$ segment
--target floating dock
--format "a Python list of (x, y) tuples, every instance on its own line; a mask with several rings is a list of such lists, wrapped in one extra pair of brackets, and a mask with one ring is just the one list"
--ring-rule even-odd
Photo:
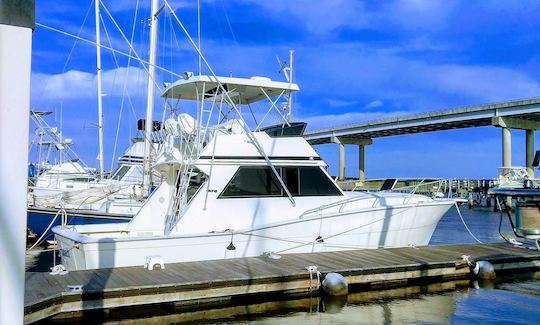
[(165, 269), (149, 271), (142, 266), (111, 269), (76, 271), (63, 275), (53, 275), (43, 272), (26, 272), (25, 323), (31, 323), (50, 318), (76, 318), (92, 312), (107, 313), (114, 310), (172, 304), (175, 308), (211, 305), (215, 306), (233, 300), (270, 298), (290, 296), (304, 297), (316, 291), (318, 286), (317, 275), (308, 271), (307, 267), (316, 265), (320, 273), (337, 272), (346, 277), (350, 286), (356, 291), (369, 291), (470, 278), (470, 268), (461, 256), (470, 255), (472, 259), (490, 261), (499, 274), (539, 270), (540, 266), (540, 252), (503, 243), (487, 244), (440, 245), (436, 246), (381, 249), (283, 255), (278, 260), (266, 257), (239, 258), (222, 260), (166, 264)]

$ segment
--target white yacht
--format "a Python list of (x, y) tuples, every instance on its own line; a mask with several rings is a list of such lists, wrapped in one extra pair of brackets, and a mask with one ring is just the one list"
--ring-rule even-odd
[(28, 227), (38, 235), (44, 234), (52, 223), (56, 225), (60, 224), (60, 218), (55, 218), (60, 210), (65, 211), (69, 224), (97, 223), (127, 221), (138, 211), (146, 198), (142, 186), (142, 171), (143, 149), (144, 145), (141, 139), (134, 139), (131, 145), (118, 160), (118, 167), (109, 178), (100, 179), (77, 159), (66, 159), (54, 164), (47, 164), (39, 161), (35, 166), (48, 166), (41, 169), (41, 173), (33, 177), (33, 185), (28, 187)]
[[(130, 222), (97, 225), (59, 226), (53, 229), (59, 245), (61, 262), (68, 270), (75, 270), (144, 265), (149, 257), (158, 257), (167, 263), (265, 255), (275, 258), (287, 253), (332, 251), (352, 249), (427, 245), (439, 220), (454, 203), (453, 199), (437, 199), (408, 193), (380, 192), (369, 193), (343, 192), (327, 173), (326, 166), (317, 153), (301, 136), (306, 124), (290, 122), (291, 94), (299, 89), (295, 83), (273, 81), (267, 78), (241, 78), (206, 76), (188, 76), (168, 86), (162, 96), (177, 107), (179, 99), (198, 101), (196, 119), (184, 113), (165, 120), (165, 141), (153, 167), (162, 174), (162, 182)], [(270, 103), (269, 108), (256, 115), (262, 118), (251, 132), (242, 113), (264, 99)], [(272, 114), (283, 119), (279, 125), (262, 128), (263, 121)]]

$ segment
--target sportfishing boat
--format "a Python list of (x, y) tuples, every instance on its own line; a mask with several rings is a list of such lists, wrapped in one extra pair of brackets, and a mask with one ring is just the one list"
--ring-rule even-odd
[[(75, 270), (143, 265), (156, 257), (167, 263), (265, 255), (272, 258), (289, 253), (335, 251), (353, 249), (427, 245), (439, 220), (456, 202), (451, 199), (440, 199), (408, 193), (388, 192), (343, 192), (326, 172), (327, 165), (302, 136), (306, 123), (291, 122), (292, 94), (300, 89), (292, 80), (292, 66), (285, 83), (262, 77), (240, 78), (186, 74), (186, 78), (168, 85), (162, 95), (176, 113), (181, 99), (198, 101), (195, 117), (185, 114), (173, 114), (164, 123), (165, 141), (152, 167), (162, 175), (162, 183), (151, 195), (130, 222), (93, 225), (63, 225), (52, 228), (59, 246), (61, 262), (67, 270)], [(268, 109), (253, 111), (254, 105), (268, 100)], [(270, 116), (279, 118), (279, 123), (264, 127)], [(243, 115), (254, 117), (252, 131)]]

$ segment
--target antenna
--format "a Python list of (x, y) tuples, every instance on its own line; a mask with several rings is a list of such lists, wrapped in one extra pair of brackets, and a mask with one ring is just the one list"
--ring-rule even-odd
[(294, 50), (291, 49), (289, 52), (289, 64), (288, 71), (289, 75), (288, 79), (289, 83), (288, 106), (287, 117), (287, 121), (289, 122), (291, 121), (292, 105), (292, 98), (293, 94), (290, 90), (292, 86), (293, 80), (293, 66)]
[(288, 73), (290, 69), (288, 65), (287, 67), (287, 62), (285, 61), (281, 61), (278, 55), (276, 55), (276, 58), (278, 62), (279, 68), (278, 73), (282, 73), (283, 72), (285, 77), (288, 82), (290, 82), (289, 73)]
[[(283, 72), (286, 79), (289, 83), (289, 90), (292, 86), (293, 82), (293, 68), (294, 50), (291, 49), (289, 52), (289, 63), (280, 60), (280, 59), (276, 54), (276, 58), (280, 67), (278, 74)], [(289, 91), (287, 98), (287, 103), (282, 107), (287, 110), (286, 118), (287, 122), (291, 122), (292, 102), (292, 92)]]

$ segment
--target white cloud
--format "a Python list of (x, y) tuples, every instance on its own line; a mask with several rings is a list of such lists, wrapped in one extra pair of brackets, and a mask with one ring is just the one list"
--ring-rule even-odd
[[(64, 73), (56, 74), (32, 73), (31, 85), (32, 99), (41, 101), (46, 100), (56, 101), (61, 100), (97, 98), (97, 79), (96, 74), (75, 70), (70, 70)], [(130, 96), (141, 96), (146, 94), (146, 74), (143, 69), (132, 67), (128, 68), (123, 67), (115, 69), (102, 71), (102, 91), (106, 96), (121, 97), (124, 83), (124, 79), (129, 78), (127, 85), (127, 90)]]
[[(354, 108), (351, 106), (358, 106), (360, 102), (356, 100), (331, 99), (327, 99), (327, 101), (330, 107), (336, 108), (349, 107)], [(363, 108), (374, 108), (379, 107), (383, 105), (383, 102), (380, 100), (375, 100), (370, 102), (363, 106)]]
[(380, 100), (375, 100), (373, 101), (372, 101), (365, 105), (364, 108), (374, 108), (379, 107), (383, 105), (383, 102)]
[(327, 99), (327, 101), (330, 107), (336, 107), (334, 108), (345, 107), (355, 105), (359, 104), (358, 103), (358, 101), (354, 101), (337, 99)]
[(304, 24), (309, 31), (316, 33), (326, 33), (340, 27), (348, 25), (352, 25), (357, 27), (366, 26), (368, 23), (363, 2), (359, 1), (335, 0), (319, 0), (315, 3), (310, 0), (297, 0), (293, 1), (287, 0), (261, 1), (257, 0), (243, 0), (243, 1), (261, 6), (265, 11), (278, 17), (283, 18), (284, 14), (294, 17), (294, 21), (290, 21), (290, 23), (297, 24)]
[[(412, 108), (416, 110), (431, 110), (458, 105), (476, 104), (497, 101), (536, 96), (540, 95), (540, 83), (527, 72), (516, 67), (512, 69), (498, 66), (465, 64), (436, 64), (409, 58), (393, 52), (387, 53), (385, 51), (352, 44), (333, 44), (317, 50), (317, 55), (308, 55), (315, 50), (311, 48), (298, 49), (297, 53), (306, 55), (297, 59), (297, 81), (305, 80), (308, 84), (303, 84), (303, 91), (315, 94), (331, 94), (337, 97), (345, 97), (353, 94), (359, 98), (376, 98), (390, 106)], [(318, 67), (312, 70), (308, 67)]]
[(396, 0), (379, 4), (369, 3), (365, 1), (330, 0), (319, 0), (315, 3), (310, 0), (276, 0), (270, 1), (244, 0), (242, 1), (255, 4), (261, 7), (267, 12), (279, 18), (289, 19), (292, 15), (294, 23), (301, 23), (311, 32), (317, 34), (326, 34), (339, 28), (344, 27), (361, 29), (365, 28), (382, 29), (390, 27), (397, 27), (402, 29), (431, 31), (444, 27), (448, 16), (455, 10), (459, 3), (451, 1), (437, 0), (422, 0), (406, 1)]
[[(295, 98), (297, 103), (296, 112), (306, 115), (329, 107), (342, 108), (346, 111), (355, 111), (366, 103), (365, 108), (377, 107), (380, 101), (388, 110), (427, 111), (467, 105), (538, 96), (540, 92), (540, 83), (527, 69), (518, 67), (509, 68), (492, 65), (432, 63), (416, 59), (396, 51), (369, 47), (364, 45), (347, 43), (343, 44), (326, 44), (323, 48), (316, 44), (295, 47), (295, 64), (296, 80), (302, 89)], [(275, 53), (287, 53), (288, 47), (268, 45), (230, 46), (217, 43), (208, 43), (206, 47), (206, 56), (220, 74), (226, 75), (232, 70), (235, 76), (246, 77), (263, 74), (276, 80), (282, 80), (281, 76), (276, 74)]]

